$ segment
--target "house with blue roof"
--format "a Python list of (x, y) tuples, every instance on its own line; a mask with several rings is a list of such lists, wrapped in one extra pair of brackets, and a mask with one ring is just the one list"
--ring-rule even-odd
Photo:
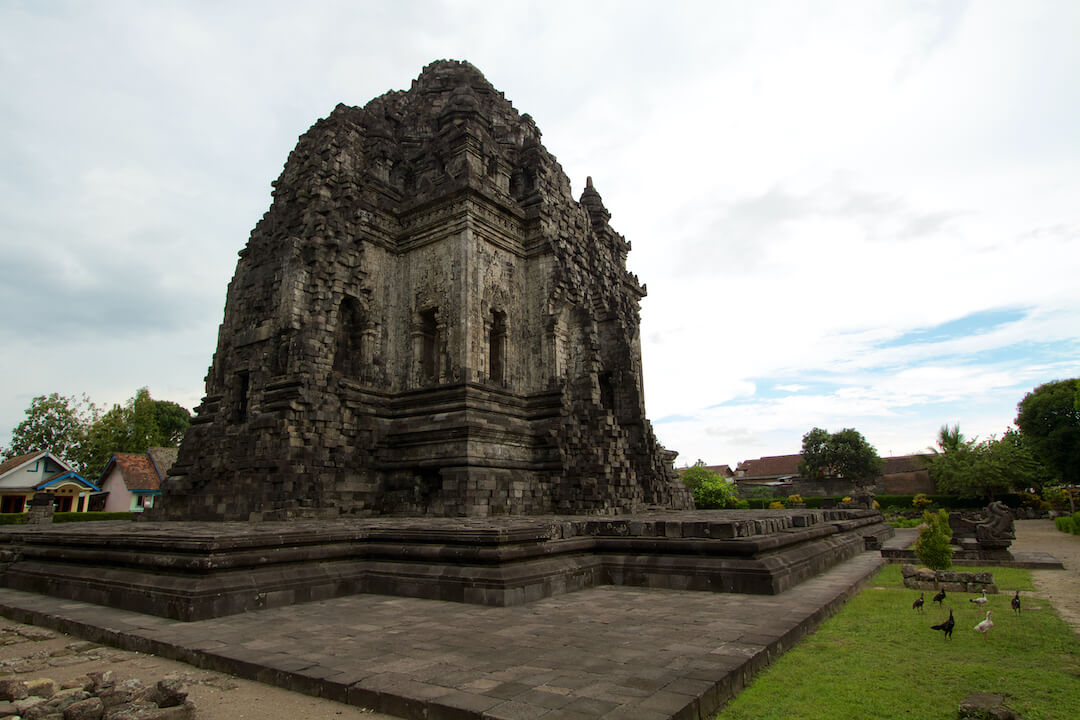
[(53, 496), (56, 512), (84, 512), (88, 510), (91, 496), (101, 492), (98, 486), (79, 475), (71, 464), (47, 450), (41, 450), (14, 457), (0, 463), (0, 513), (16, 513), (25, 511), (34, 495), (39, 492), (48, 492)]

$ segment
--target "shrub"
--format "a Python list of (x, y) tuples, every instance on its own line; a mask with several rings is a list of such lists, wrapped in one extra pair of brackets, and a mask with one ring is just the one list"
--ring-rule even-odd
[[(959, 508), (984, 508), (988, 502), (983, 498), (965, 498), (949, 495), (927, 495), (928, 499), (938, 508), (954, 509)], [(913, 507), (915, 495), (909, 494), (900, 495), (880, 494), (875, 497), (884, 505), (898, 505), (909, 508)], [(1011, 507), (1018, 503), (1018, 497), (1011, 495), (1004, 495), (998, 498)]]
[(1046, 502), (1037, 494), (1025, 492), (1020, 492), (1016, 494), (1019, 499), (1021, 507), (1031, 508), (1032, 510), (1044, 512), (1051, 509), (1050, 503)]
[(916, 555), (925, 566), (936, 571), (951, 568), (952, 548), (950, 544), (951, 532), (948, 521), (948, 513), (943, 509), (935, 513), (926, 510), (923, 515), (923, 524), (913, 549)]
[(18, 512), (20, 513), (4, 513), (0, 514), (0, 525), (19, 524), (25, 524), (28, 517), (26, 513)]
[(750, 503), (748, 499), (737, 499), (732, 507), (736, 509), (750, 509)]
[(787, 501), (788, 505), (801, 504), (804, 502), (802, 497), (798, 494), (793, 494), (788, 496)]
[(772, 488), (765, 486), (754, 486), (745, 489), (744, 493), (751, 501), (751, 507), (757, 507), (764, 510), (766, 503), (773, 499), (773, 492)]
[(1080, 535), (1080, 511), (1069, 516), (1060, 516), (1054, 519), (1055, 525), (1059, 531), (1070, 533), (1076, 535)]
[(933, 503), (926, 494), (920, 493), (915, 495), (912, 501), (912, 506), (919, 510), (925, 510), (930, 507)]
[(696, 508), (701, 509), (713, 509), (733, 507), (738, 502), (736, 485), (715, 474), (713, 478), (706, 478), (691, 488)]
[(1069, 495), (1067, 489), (1061, 486), (1048, 486), (1043, 489), (1043, 497), (1045, 501), (1049, 503), (1054, 510), (1061, 511), (1069, 509)]
[(784, 509), (785, 505), (779, 501), (774, 501), (769, 504), (769, 509)]

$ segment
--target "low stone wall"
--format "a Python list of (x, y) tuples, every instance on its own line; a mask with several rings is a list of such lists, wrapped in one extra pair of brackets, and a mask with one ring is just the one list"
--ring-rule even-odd
[(992, 572), (968, 572), (949, 570), (936, 571), (925, 568), (919, 568), (910, 564), (903, 564), (901, 570), (905, 587), (916, 590), (933, 591), (944, 589), (949, 592), (959, 592), (997, 594), (998, 589), (994, 582)]

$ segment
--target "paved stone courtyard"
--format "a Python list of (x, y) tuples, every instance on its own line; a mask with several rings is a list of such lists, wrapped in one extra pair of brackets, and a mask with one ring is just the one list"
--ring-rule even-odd
[(0, 613), (13, 619), (49, 627), (126, 649), (142, 651), (405, 718), (519, 720), (538, 718), (571, 720), (589, 718), (649, 720), (708, 717), (756, 671), (834, 612), (883, 563), (878, 552), (866, 552), (783, 594), (760, 596), (604, 586), (513, 607), (493, 607), (375, 595), (359, 595), (189, 623), (8, 589), (0, 589)]

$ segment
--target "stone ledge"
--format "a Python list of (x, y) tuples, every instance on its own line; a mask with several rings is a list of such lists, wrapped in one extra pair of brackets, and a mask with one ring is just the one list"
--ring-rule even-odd
[(186, 622), (359, 593), (372, 593), (506, 607), (606, 584), (716, 592), (777, 595), (863, 551), (867, 537), (890, 532), (879, 515), (862, 511), (805, 511), (752, 517), (745, 514), (701, 511), (676, 520), (668, 516), (604, 519), (558, 518), (442, 521), (427, 527), (412, 519), (382, 519), (341, 523), (143, 523), (91, 528), (13, 529), (0, 533), (0, 545), (12, 558), (1, 578), (6, 587), (92, 602)]

